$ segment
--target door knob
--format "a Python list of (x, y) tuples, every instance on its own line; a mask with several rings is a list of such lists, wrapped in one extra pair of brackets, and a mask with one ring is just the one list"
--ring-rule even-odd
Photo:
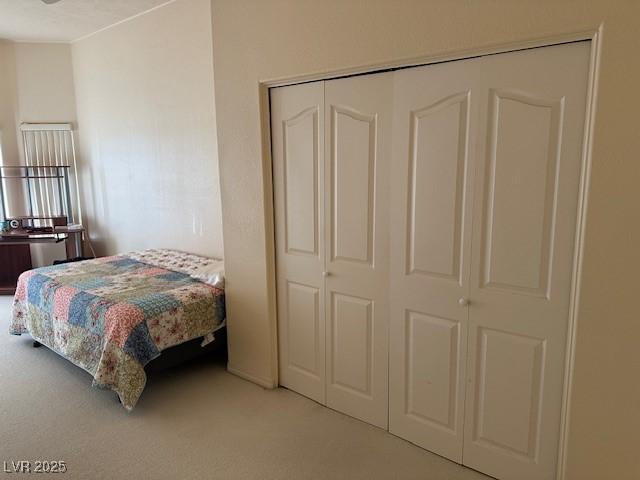
[(322, 273), (323, 277), (327, 277), (331, 275), (330, 272), (326, 271), (323, 271)]
[(464, 297), (461, 297), (458, 301), (459, 305), (462, 306), (468, 306), (470, 302), (468, 301), (470, 300)]

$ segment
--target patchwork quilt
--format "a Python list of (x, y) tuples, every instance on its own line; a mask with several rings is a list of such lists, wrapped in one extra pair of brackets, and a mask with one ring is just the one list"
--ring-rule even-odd
[[(163, 267), (172, 256), (172, 251), (161, 251), (162, 263), (154, 264), (152, 259), (160, 254), (155, 250), (154, 256), (136, 253), (39, 268), (23, 273), (19, 279), (14, 300), (10, 332), (17, 335), (28, 333), (36, 340), (63, 356), (92, 375), (94, 386), (115, 390), (127, 411), (134, 408), (144, 388), (146, 381), (144, 366), (167, 348), (211, 333), (221, 325), (225, 318), (224, 289), (195, 280), (188, 273)], [(210, 260), (192, 256), (197, 264)]]

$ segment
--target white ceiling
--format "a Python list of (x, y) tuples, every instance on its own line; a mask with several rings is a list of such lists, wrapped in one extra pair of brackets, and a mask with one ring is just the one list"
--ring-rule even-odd
[(0, 0), (0, 38), (18, 41), (55, 41), (66, 42), (78, 39), (133, 16), (168, 2), (168, 0), (61, 0), (57, 3), (48, 5), (39, 0)]

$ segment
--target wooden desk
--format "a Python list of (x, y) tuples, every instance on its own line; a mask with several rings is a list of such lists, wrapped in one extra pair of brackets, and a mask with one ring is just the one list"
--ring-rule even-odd
[(20, 232), (15, 232), (12, 234), (0, 234), (0, 295), (14, 295), (17, 284), (17, 281), (20, 274), (33, 268), (30, 249), (30, 244), (57, 243), (62, 242), (67, 240), (67, 234), (24, 234)]
[(0, 242), (0, 295), (13, 295), (15, 292), (17, 281), (20, 274), (32, 268), (30, 248), (28, 244), (13, 244), (5, 242)]

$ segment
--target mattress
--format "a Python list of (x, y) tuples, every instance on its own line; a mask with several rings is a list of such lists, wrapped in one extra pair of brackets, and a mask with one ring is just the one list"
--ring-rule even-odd
[(114, 390), (127, 410), (133, 410), (147, 382), (144, 366), (166, 349), (200, 337), (206, 337), (223, 325), (225, 316), (223, 280), (224, 273), (221, 261), (170, 250), (148, 250), (139, 252), (35, 269), (23, 273), (19, 278), (13, 305), (10, 333), (18, 335), (28, 333), (35, 339), (91, 374), (94, 386)]

